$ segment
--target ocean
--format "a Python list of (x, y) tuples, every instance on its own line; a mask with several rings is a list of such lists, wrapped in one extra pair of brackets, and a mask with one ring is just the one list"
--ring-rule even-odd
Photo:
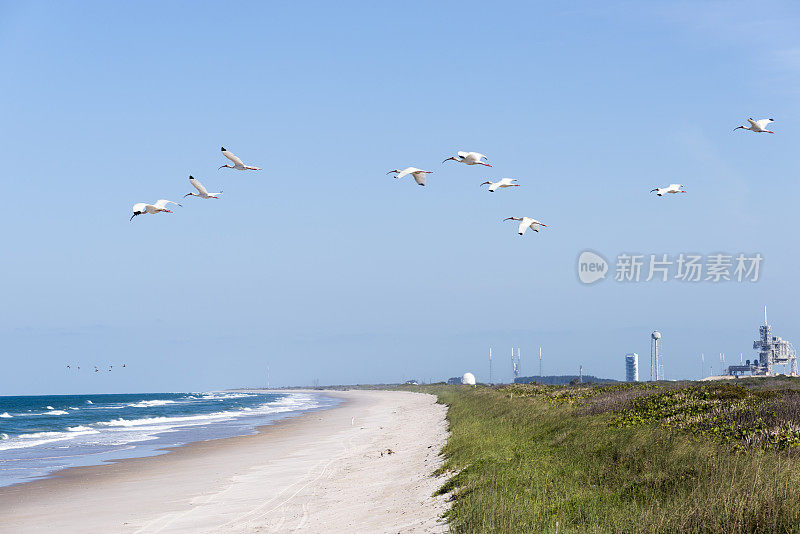
[(328, 408), (338, 404), (339, 400), (315, 394), (307, 393), (208, 392), (200, 393), (120, 394), (33, 396), (0, 396), (0, 487), (48, 476), (62, 468), (93, 465), (117, 459), (164, 454), (163, 448), (183, 445), (190, 442), (253, 434), (256, 427), (307, 411)]

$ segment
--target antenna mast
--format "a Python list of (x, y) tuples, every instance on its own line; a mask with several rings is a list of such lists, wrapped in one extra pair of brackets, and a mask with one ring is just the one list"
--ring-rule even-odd
[(492, 377), (492, 349), (490, 346), (489, 351), (489, 384), (491, 385), (493, 384)]
[(542, 350), (540, 345), (539, 350), (539, 376), (541, 377), (543, 376), (542, 363)]

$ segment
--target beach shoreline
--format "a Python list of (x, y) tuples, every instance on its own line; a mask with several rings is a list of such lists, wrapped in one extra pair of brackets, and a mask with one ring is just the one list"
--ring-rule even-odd
[(324, 410), (314, 410), (257, 428), (256, 434), (189, 443), (183, 446), (166, 448), (167, 454), (125, 459), (102, 465), (68, 468), (43, 479), (0, 488), (0, 532), (282, 532), (300, 529), (306, 532), (432, 532), (446, 530), (440, 518), (446, 507), (443, 497), (433, 498), (432, 493), (444, 482), (430, 477), (441, 461), (438, 454), (446, 439), (445, 406), (435, 404), (435, 397), (416, 393), (383, 391), (312, 391), (316, 394), (342, 399), (340, 405)]

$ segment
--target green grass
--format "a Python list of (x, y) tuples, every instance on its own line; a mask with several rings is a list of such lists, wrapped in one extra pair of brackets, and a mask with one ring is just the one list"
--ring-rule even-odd
[(452, 531), (481, 533), (540, 532), (800, 532), (800, 460), (794, 439), (800, 404), (796, 381), (760, 381), (743, 388), (732, 384), (673, 384), (569, 387), (516, 385), (499, 388), (432, 385), (414, 389), (436, 394), (447, 406), (451, 435), (445, 447), (443, 472), (455, 473), (440, 491), (454, 494), (448, 518)]

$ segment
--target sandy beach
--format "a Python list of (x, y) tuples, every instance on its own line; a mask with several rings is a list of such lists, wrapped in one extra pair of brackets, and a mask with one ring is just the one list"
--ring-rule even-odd
[(256, 435), (192, 443), (161, 456), (129, 459), (106, 465), (65, 470), (54, 477), (0, 489), (0, 533), (55, 532), (64, 533), (259, 532), (445, 532), (447, 527), (440, 517), (447, 507), (444, 497), (431, 497), (444, 480), (430, 476), (440, 464), (439, 452), (446, 439), (446, 407), (436, 404), (434, 396), (404, 392), (374, 391), (324, 392), (345, 400), (336, 408), (306, 414), (261, 428)]

